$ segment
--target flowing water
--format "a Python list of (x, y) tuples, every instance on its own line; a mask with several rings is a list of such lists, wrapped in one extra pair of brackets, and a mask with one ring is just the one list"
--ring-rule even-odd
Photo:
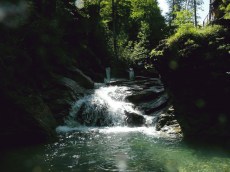
[[(188, 172), (192, 171), (207, 172), (230, 172), (230, 156), (229, 151), (223, 150), (217, 147), (196, 146), (188, 145), (182, 142), (181, 138), (161, 132), (155, 130), (155, 119), (157, 114), (150, 116), (145, 115), (144, 112), (137, 108), (131, 103), (126, 101), (126, 97), (132, 94), (132, 89), (128, 86), (107, 86), (100, 84), (94, 91), (73, 104), (71, 112), (64, 126), (59, 126), (56, 130), (59, 136), (59, 140), (54, 143), (34, 148), (28, 148), (20, 150), (14, 150), (5, 155), (1, 162), (0, 171), (5, 172), (62, 172), (79, 172), (96, 171), (101, 172), (105, 171), (130, 172)], [(128, 127), (126, 121), (127, 120), (126, 111), (144, 116), (145, 122), (142, 127)]]

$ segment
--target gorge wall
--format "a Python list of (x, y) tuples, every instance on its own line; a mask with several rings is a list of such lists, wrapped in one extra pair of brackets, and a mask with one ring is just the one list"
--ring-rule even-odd
[(230, 80), (229, 69), (230, 63), (229, 52), (230, 48), (229, 43), (230, 38), (229, 29), (218, 26), (214, 26), (201, 30), (191, 31), (187, 30), (185, 33), (176, 35), (158, 47), (154, 52), (153, 58), (157, 61), (157, 67), (167, 88), (175, 108), (175, 114), (180, 124), (185, 138), (188, 139), (208, 141), (228, 141), (230, 137), (230, 117), (229, 102), (228, 100), (230, 96)]
[(5, 17), (1, 18), (0, 23), (0, 112), (0, 134), (1, 140), (0, 144), (1, 148), (14, 146), (35, 144), (55, 139), (55, 128), (58, 124), (62, 123), (64, 118), (68, 115), (71, 104), (85, 93), (85, 89), (90, 89), (94, 87), (94, 83), (91, 79), (103, 81), (104, 68), (108, 65), (110, 56), (105, 47), (103, 32), (97, 22), (98, 17), (97, 12), (97, 8), (93, 11), (93, 15), (90, 19), (79, 12), (74, 5), (65, 1), (54, 0), (49, 2), (33, 1), (19, 1), (11, 2), (5, 1), (1, 2), (1, 12), (3, 12)]

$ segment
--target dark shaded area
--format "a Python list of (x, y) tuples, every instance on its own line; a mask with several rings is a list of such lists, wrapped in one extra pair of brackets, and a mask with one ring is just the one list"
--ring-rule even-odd
[[(230, 77), (229, 72), (230, 70), (229, 45), (230, 36), (228, 28), (222, 28), (207, 34), (197, 34), (188, 32), (178, 37), (178, 39), (170, 43), (165, 43), (158, 47), (158, 50), (163, 50), (163, 56), (158, 57), (157, 66), (162, 76), (164, 82), (172, 99), (175, 110), (175, 115), (182, 128), (185, 139), (209, 142), (216, 142), (229, 143), (230, 133), (230, 112), (229, 108), (230, 86)], [(187, 43), (192, 40), (191, 44)]]
[(100, 17), (96, 5), (87, 7), (85, 11), (89, 11), (89, 16), (85, 15), (84, 11), (79, 12), (72, 1), (64, 1), (60, 0), (44, 1), (31, 0), (25, 1), (18, 1), (1, 1), (1, 9), (5, 16), (0, 21), (0, 125), (0, 135), (1, 139), (0, 146), (9, 147), (19, 145), (25, 145), (36, 144), (55, 139), (55, 134), (54, 130), (58, 122), (62, 123), (64, 118), (68, 113), (72, 102), (84, 93), (85, 88), (90, 89), (94, 87), (94, 83), (90, 78), (99, 81), (103, 80), (104, 69), (110, 62), (110, 54), (106, 49), (106, 42), (103, 37), (104, 31), (98, 21)]

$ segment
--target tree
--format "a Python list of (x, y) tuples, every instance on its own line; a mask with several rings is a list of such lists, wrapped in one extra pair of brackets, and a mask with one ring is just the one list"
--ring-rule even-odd
[(185, 9), (191, 12), (192, 12), (193, 15), (194, 25), (196, 28), (198, 24), (198, 20), (197, 22), (199, 15), (198, 17), (197, 12), (199, 9), (202, 10), (201, 5), (203, 4), (203, 0), (187, 0), (186, 7)]
[(193, 0), (194, 10), (194, 19), (195, 27), (197, 27), (197, 3), (196, 2), (198, 1), (194, 0)]
[(220, 2), (220, 7), (219, 8), (225, 20), (226, 19), (230, 19), (230, 1), (228, 0), (222, 0), (221, 4)]
[(167, 2), (169, 6), (169, 11), (168, 15), (169, 21), (169, 26), (171, 27), (172, 22), (175, 18), (175, 13), (176, 11), (180, 11), (182, 9), (184, 0), (167, 0)]
[(186, 10), (183, 10), (175, 12), (175, 16), (176, 16), (174, 20), (173, 21), (174, 26), (179, 27), (183, 26), (184, 25), (191, 25), (193, 24), (192, 21), (193, 23), (192, 18), (192, 13), (190, 11)]
[(116, 0), (112, 0), (112, 14), (113, 28), (113, 45), (115, 57), (116, 59), (118, 58), (117, 49), (117, 39), (116, 26), (116, 22), (117, 22), (116, 18), (117, 14), (116, 16), (117, 12), (117, 3), (116, 5), (117, 1)]
[(188, 11), (191, 13), (192, 13), (194, 26), (197, 27), (197, 18), (198, 20), (197, 11), (199, 9), (201, 9), (201, 5), (203, 4), (203, 0), (169, 0), (167, 1), (168, 3), (170, 8), (169, 17), (169, 25), (171, 28), (172, 21), (175, 19), (176, 15), (175, 13), (179, 11), (187, 10)]
[(86, 1), (90, 4), (98, 3), (100, 7), (99, 13), (100, 15), (100, 22), (106, 31), (106, 34), (108, 42), (107, 42), (113, 52), (115, 58), (120, 60), (129, 59), (127, 63), (134, 61), (139, 58), (146, 58), (153, 47), (157, 46), (160, 40), (164, 38), (164, 34), (165, 22), (164, 18), (161, 13), (157, 0), (97, 0)]

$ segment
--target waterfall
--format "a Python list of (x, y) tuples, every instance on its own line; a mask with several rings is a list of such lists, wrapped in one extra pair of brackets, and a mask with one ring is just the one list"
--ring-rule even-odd
[(122, 79), (113, 79), (110, 84), (96, 83), (95, 85), (95, 89), (90, 91), (84, 96), (77, 101), (72, 104), (69, 116), (65, 119), (65, 126), (72, 128), (82, 128), (82, 126), (91, 127), (132, 127), (136, 127), (155, 128), (160, 114), (164, 112), (164, 110), (167, 105), (168, 96), (164, 93), (164, 89), (163, 85), (159, 79), (155, 78), (138, 77), (133, 81)]
[(100, 86), (99, 88), (95, 89), (93, 93), (85, 96), (73, 104), (70, 114), (66, 122), (67, 125), (73, 127), (82, 126), (116, 126), (135, 125), (140, 126), (145, 124), (149, 126), (151, 122), (150, 123), (149, 117), (144, 117), (143, 113), (139, 110), (134, 108), (134, 104), (126, 101), (125, 99), (127, 96), (132, 94), (129, 87), (125, 86)]

